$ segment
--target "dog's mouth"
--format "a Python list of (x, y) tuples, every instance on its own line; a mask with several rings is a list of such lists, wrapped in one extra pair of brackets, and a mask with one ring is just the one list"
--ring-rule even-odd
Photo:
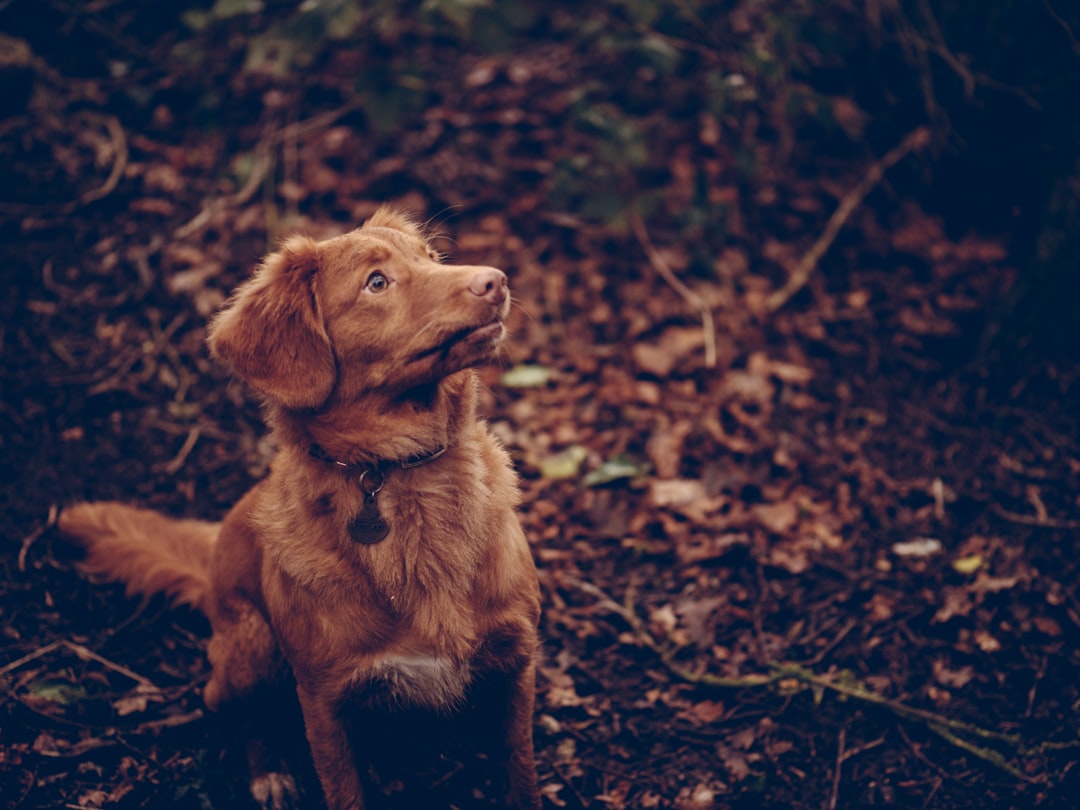
[(496, 318), (491, 321), (478, 327), (469, 327), (455, 331), (446, 338), (434, 345), (417, 352), (409, 359), (408, 363), (416, 363), (434, 356), (447, 357), (454, 348), (460, 345), (467, 345), (479, 352), (485, 349), (489, 351), (493, 350), (505, 333), (505, 328), (500, 318)]

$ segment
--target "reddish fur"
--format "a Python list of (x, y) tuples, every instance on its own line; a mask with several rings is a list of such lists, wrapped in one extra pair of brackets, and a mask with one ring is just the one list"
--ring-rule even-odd
[[(480, 672), (496, 675), (506, 683), (503, 751), (512, 806), (539, 808), (531, 735), (539, 595), (531, 554), (515, 512), (520, 496), (508, 456), (477, 416), (477, 379), (471, 367), (492, 355), (510, 302), (504, 293), (484, 294), (479, 279), (503, 279), (490, 268), (441, 266), (416, 227), (402, 215), (383, 209), (361, 229), (324, 243), (292, 238), (240, 288), (209, 328), (210, 350), (265, 396), (266, 417), (281, 448), (270, 471), (219, 524), (179, 521), (118, 504), (83, 504), (64, 511), (60, 527), (88, 547), (87, 569), (145, 595), (160, 591), (207, 612), (213, 631), (208, 653), (214, 670), (204, 696), (211, 709), (244, 703), (287, 662), (295, 678), (311, 750), (330, 810), (358, 810), (363, 806), (361, 781), (343, 716), (372, 682), (386, 682), (398, 701), (447, 710), (460, 702), (463, 685)], [(401, 459), (447, 447), (437, 461), (408, 470), (387, 467), (377, 504), (391, 528), (388, 538), (372, 546), (351, 541), (347, 526), (364, 504), (357, 477), (310, 455), (314, 443), (335, 459), (354, 464)], [(291, 783), (252, 755), (253, 789), (267, 807), (286, 807)], [(378, 268), (394, 282), (386, 292), (372, 293), (364, 282)]]
[(124, 582), (127, 594), (146, 597), (163, 593), (177, 605), (187, 605), (205, 613), (211, 590), (210, 561), (221, 524), (194, 520), (172, 520), (157, 513), (116, 503), (84, 503), (65, 509), (59, 519), (60, 529), (69, 536), (80, 539), (88, 554), (80, 566), (86, 573), (106, 580)]

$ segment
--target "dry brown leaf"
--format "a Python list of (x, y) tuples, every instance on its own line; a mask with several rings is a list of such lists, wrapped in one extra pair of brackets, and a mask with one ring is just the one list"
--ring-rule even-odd
[(934, 615), (932, 621), (936, 623), (944, 623), (957, 616), (966, 616), (970, 614), (974, 606), (973, 601), (967, 589), (962, 587), (952, 587), (945, 589), (944, 602)]
[(681, 363), (689, 358), (704, 345), (704, 337), (701, 328), (671, 327), (663, 331), (655, 343), (637, 342), (632, 348), (632, 354), (635, 362), (640, 370), (658, 377), (665, 378)]
[(761, 526), (773, 534), (782, 535), (788, 533), (798, 521), (799, 515), (799, 506), (791, 500), (773, 503), (757, 504), (751, 510), (751, 517)]
[(710, 597), (683, 598), (676, 604), (676, 611), (688, 637), (700, 647), (712, 646), (716, 639), (716, 625), (715, 616), (717, 609), (726, 604), (728, 600), (726, 596), (714, 596)]
[(559, 669), (543, 667), (538, 669), (548, 682), (548, 687), (545, 698), (548, 705), (555, 707), (573, 707), (580, 706), (586, 701), (576, 693), (576, 687), (572, 678), (568, 673)]
[(973, 666), (965, 666), (958, 669), (950, 669), (945, 659), (937, 658), (932, 663), (932, 670), (936, 681), (943, 686), (956, 689), (964, 687), (973, 679), (975, 672)]
[(749, 545), (750, 541), (749, 535), (744, 532), (730, 532), (718, 534), (710, 532), (706, 534), (696, 533), (689, 536), (676, 546), (676, 553), (681, 564), (688, 565), (719, 559), (735, 549)]
[(669, 638), (674, 632), (676, 628), (678, 620), (672, 605), (666, 604), (651, 611), (650, 616), (650, 624), (653, 631), (665, 638)]
[(810, 566), (810, 561), (806, 549), (789, 543), (782, 545), (775, 545), (770, 548), (769, 559), (770, 564), (783, 569), (794, 575), (803, 574)]
[(773, 383), (765, 376), (747, 371), (735, 370), (730, 370), (724, 376), (721, 386), (721, 395), (724, 400), (733, 400), (758, 404), (763, 406), (773, 399), (775, 391)]
[(646, 454), (653, 466), (656, 476), (660, 479), (674, 479), (678, 475), (682, 460), (686, 438), (694, 428), (688, 420), (680, 420), (671, 426), (653, 433), (646, 442)]
[(1046, 635), (1053, 637), (1060, 637), (1063, 631), (1059, 622), (1051, 617), (1045, 616), (1037, 616), (1032, 619), (1033, 623), (1038, 630)]
[(995, 637), (985, 630), (977, 630), (974, 635), (975, 642), (981, 651), (989, 653), (1001, 651), (1002, 647), (1001, 643)]
[(723, 717), (727, 712), (725, 705), (720, 701), (704, 700), (692, 704), (679, 712), (678, 716), (697, 726), (712, 724)]

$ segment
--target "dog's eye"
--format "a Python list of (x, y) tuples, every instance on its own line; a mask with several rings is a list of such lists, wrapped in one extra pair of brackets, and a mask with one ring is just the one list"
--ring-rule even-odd
[(365, 289), (377, 293), (385, 291), (391, 284), (386, 276), (380, 271), (374, 271), (368, 278), (365, 284)]

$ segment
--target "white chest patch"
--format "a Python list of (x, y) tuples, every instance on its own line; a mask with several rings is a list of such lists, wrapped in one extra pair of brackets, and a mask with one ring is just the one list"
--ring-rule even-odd
[(370, 670), (362, 674), (362, 679), (378, 692), (385, 691), (393, 702), (404, 705), (425, 707), (435, 709), (449, 709), (461, 704), (472, 677), (468, 664), (457, 664), (448, 658), (436, 655), (414, 654), (390, 654), (381, 657)]

